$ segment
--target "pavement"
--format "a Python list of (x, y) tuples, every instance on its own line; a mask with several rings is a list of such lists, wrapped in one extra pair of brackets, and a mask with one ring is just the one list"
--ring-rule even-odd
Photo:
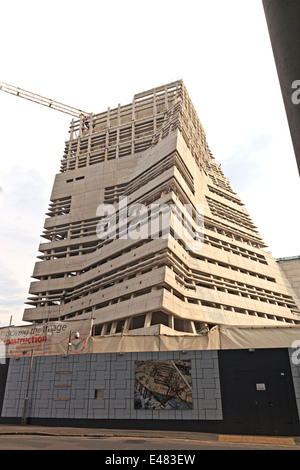
[(198, 432), (182, 431), (174, 431), (144, 430), (93, 428), (61, 427), (26, 425), (22, 425), (0, 424), (0, 435), (28, 435), (51, 436), (85, 437), (102, 438), (120, 437), (133, 438), (180, 439), (187, 440), (191, 440), (203, 442), (210, 442), (262, 444), (268, 444), (288, 446), (299, 446), (300, 451), (300, 436), (289, 437), (283, 436), (258, 436), (228, 435)]

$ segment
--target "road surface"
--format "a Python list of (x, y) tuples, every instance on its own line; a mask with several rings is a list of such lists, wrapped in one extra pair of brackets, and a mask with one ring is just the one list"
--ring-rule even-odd
[[(27, 435), (1, 435), (0, 440), (0, 450), (101, 450), (101, 460), (105, 463), (104, 459), (110, 456), (115, 455), (113, 451), (126, 451), (125, 455), (130, 456), (130, 451), (137, 451), (135, 455), (139, 455), (139, 450), (144, 452), (143, 459), (148, 460), (150, 455), (169, 455), (169, 461), (166, 457), (164, 462), (147, 461), (146, 463), (156, 464), (187, 463), (192, 465), (200, 462), (199, 451), (202, 450), (300, 450), (300, 446), (288, 442), (284, 444), (270, 443), (272, 444), (248, 442), (243, 443), (226, 441), (219, 441), (183, 439), (171, 439), (167, 438), (161, 439), (157, 438), (117, 437), (55, 436)], [(180, 455), (191, 456), (189, 461), (176, 462), (177, 457), (171, 457), (171, 455), (175, 456)], [(143, 463), (141, 456), (139, 464)], [(140, 465), (131, 465), (135, 468)], [(191, 457), (195, 455), (194, 461)], [(123, 455), (122, 452), (118, 455)]]

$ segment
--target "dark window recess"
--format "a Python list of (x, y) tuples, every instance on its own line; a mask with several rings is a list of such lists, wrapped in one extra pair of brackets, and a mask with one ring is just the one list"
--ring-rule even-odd
[[(82, 180), (86, 177), (84, 176), (78, 176), (80, 177), (76, 177), (75, 180), (75, 181), (77, 181)], [(74, 180), (75, 179), (69, 179), (65, 181), (68, 183), (73, 182)]]
[(145, 315), (141, 315), (134, 317), (131, 319), (130, 328), (132, 330), (145, 327), (144, 326), (145, 320)]
[(184, 320), (179, 318), (174, 318), (174, 328), (175, 330), (184, 332), (185, 331), (184, 326)]
[(103, 324), (98, 324), (100, 325), (95, 325), (93, 335), (94, 333), (94, 337), (95, 336), (101, 335), (101, 331), (102, 331)]
[(123, 328), (125, 320), (119, 320), (117, 323), (116, 329), (116, 333), (119, 333), (123, 331)]
[(166, 326), (168, 326), (168, 315), (165, 313), (161, 311), (156, 311), (152, 313), (152, 316), (151, 325), (162, 324)]

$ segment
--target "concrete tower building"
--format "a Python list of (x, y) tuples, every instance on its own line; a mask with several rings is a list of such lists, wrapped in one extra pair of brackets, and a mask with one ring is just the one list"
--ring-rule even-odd
[[(23, 320), (39, 323), (49, 320), (94, 317), (95, 335), (121, 334), (124, 329), (134, 334), (154, 334), (158, 331), (173, 334), (198, 334), (202, 329), (216, 325), (277, 325), (299, 323), (299, 301), (266, 247), (242, 202), (230, 185), (209, 149), (204, 131), (183, 82), (177, 81), (133, 96), (133, 103), (90, 116), (89, 120), (73, 120), (61, 165), (60, 173), (56, 175), (43, 234), (45, 241), (39, 246), (40, 255), (34, 269), (28, 302), (30, 307), (25, 309)], [(190, 208), (189, 228), (179, 237), (178, 217), (186, 206)], [(203, 232), (199, 233), (197, 218), (199, 207), (203, 209)], [(188, 241), (188, 231), (193, 241), (198, 236), (202, 243), (194, 245)], [(168, 215), (168, 219), (158, 210), (162, 208)], [(153, 219), (161, 222), (152, 228)]]

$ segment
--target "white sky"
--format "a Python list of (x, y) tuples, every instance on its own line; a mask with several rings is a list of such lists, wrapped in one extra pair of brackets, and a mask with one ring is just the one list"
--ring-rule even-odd
[[(274, 257), (300, 255), (298, 206), (300, 193), (299, 178), (261, 0), (156, 0), (148, 1), (126, 0), (64, 0), (45, 2), (38, 0), (0, 0), (0, 80), (78, 108), (97, 113), (116, 106), (130, 103), (134, 94), (178, 79), (183, 79), (206, 132), (210, 148), (235, 190), (242, 199)], [(66, 115), (0, 92), (0, 153), (1, 157), (0, 192), (1, 227), (0, 236), (0, 323), (8, 322), (12, 314), (14, 324), (20, 324), (36, 257), (55, 174), (58, 173), (71, 118)]]

